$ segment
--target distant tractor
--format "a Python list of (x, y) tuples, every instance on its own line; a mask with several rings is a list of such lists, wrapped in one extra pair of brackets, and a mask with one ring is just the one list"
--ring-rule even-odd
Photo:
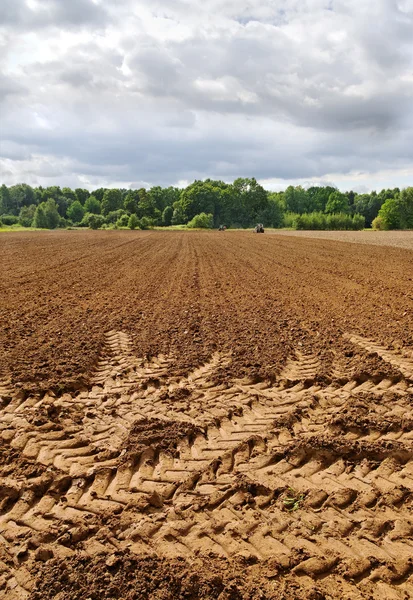
[(228, 228), (224, 225), (220, 225), (218, 230), (220, 231), (224, 231)]
[(263, 224), (257, 224), (254, 230), (255, 233), (264, 233), (264, 228)]

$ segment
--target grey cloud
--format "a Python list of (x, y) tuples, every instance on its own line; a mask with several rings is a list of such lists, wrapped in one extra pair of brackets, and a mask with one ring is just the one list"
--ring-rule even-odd
[[(168, 185), (179, 180), (213, 176), (229, 180), (246, 173), (264, 179), (322, 178), (331, 173), (407, 168), (413, 164), (413, 53), (411, 0), (402, 0), (398, 3), (385, 0), (264, 0), (169, 0), (105, 2), (43, 0), (37, 16), (17, 0), (12, 4), (4, 25), (8, 33), (16, 30), (15, 57), (8, 63), (4, 117), (1, 124), (5, 148), (2, 156), (15, 165), (6, 170), (37, 178), (115, 182), (144, 182)], [(55, 41), (56, 57), (19, 57), (18, 45), (24, 26), (41, 49), (42, 38)], [(83, 24), (89, 24), (78, 39), (59, 49), (58, 27), (74, 36)], [(45, 32), (38, 32), (39, 26), (54, 25)], [(111, 26), (106, 33), (100, 27)]]
[(25, 2), (22, 0), (3, 0), (0, 4), (0, 26), (6, 27), (12, 25), (16, 25), (20, 23), (24, 20), (25, 16)]
[(98, 101), (102, 92), (106, 90), (115, 91), (126, 79), (121, 70), (123, 54), (100, 48), (96, 43), (82, 44), (71, 50), (64, 61), (54, 60), (43, 63), (35, 63), (25, 68), (26, 77), (39, 85), (52, 87), (56, 101), (58, 97), (56, 85), (63, 84), (79, 90), (82, 95), (85, 88), (96, 92)]
[(8, 97), (11, 96), (23, 96), (28, 93), (28, 89), (14, 78), (6, 75), (0, 72), (0, 103)]
[(105, 25), (108, 19), (108, 12), (101, 6), (96, 4), (90, 0), (38, 0), (36, 7), (31, 7), (23, 0), (2, 0), (0, 7), (0, 27), (11, 27), (23, 30), (30, 30), (53, 26), (60, 28), (70, 27), (69, 28), (92, 24), (97, 27)]

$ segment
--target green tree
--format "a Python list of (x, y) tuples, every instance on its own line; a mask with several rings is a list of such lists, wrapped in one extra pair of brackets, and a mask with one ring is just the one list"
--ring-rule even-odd
[(19, 223), (24, 227), (31, 227), (33, 222), (36, 210), (36, 205), (33, 204), (29, 206), (23, 206), (20, 211), (19, 216)]
[(328, 201), (330, 194), (335, 192), (336, 188), (329, 186), (312, 186), (307, 189), (307, 208), (305, 212), (309, 212), (324, 211)]
[(147, 217), (151, 219), (155, 219), (161, 216), (159, 211), (156, 206), (156, 204), (152, 196), (148, 193), (146, 189), (142, 188), (138, 190), (138, 208), (137, 212), (138, 216), (142, 218), (143, 216)]
[(104, 194), (106, 190), (105, 188), (99, 188), (96, 190), (92, 191), (91, 195), (92, 195), (97, 198), (100, 203), (102, 203)]
[(208, 212), (209, 214), (213, 214), (215, 210), (215, 206), (219, 194), (219, 190), (215, 189), (213, 185), (208, 182), (200, 181), (196, 181), (182, 191), (180, 198), (180, 202), (187, 220), (192, 220), (197, 214)]
[(67, 209), (70, 202), (65, 196), (61, 195), (59, 195), (55, 200), (59, 214), (62, 218), (66, 217), (67, 213)]
[(34, 191), (32, 187), (26, 184), (17, 184), (9, 188), (11, 199), (12, 206), (12, 210), (17, 214), (23, 206), (27, 206), (35, 204), (35, 196)]
[(167, 188), (163, 188), (159, 186), (153, 186), (148, 192), (149, 195), (155, 207), (162, 213), (167, 206), (171, 206), (180, 199), (181, 189), (171, 186)]
[(72, 222), (76, 224), (81, 222), (84, 216), (85, 212), (84, 208), (80, 202), (81, 201), (77, 200), (71, 204), (67, 211), (68, 218), (69, 217), (72, 221)]
[(97, 198), (93, 195), (90, 195), (86, 200), (84, 205), (84, 209), (86, 213), (96, 214), (100, 214), (101, 212), (101, 204)]
[(174, 212), (172, 206), (166, 206), (162, 214), (162, 224), (165, 226), (170, 226), (172, 222), (173, 212)]
[(42, 203), (37, 206), (34, 217), (33, 222), (33, 226), (36, 228), (43, 228), (47, 229), (48, 228), (48, 224), (47, 219), (45, 213), (45, 203), (42, 202)]
[(54, 229), (58, 227), (60, 222), (60, 216), (58, 211), (56, 202), (50, 197), (44, 204), (44, 214), (46, 219), (47, 227), (50, 229)]
[(392, 190), (382, 190), (379, 195), (375, 193), (367, 194), (357, 194), (355, 195), (352, 209), (354, 213), (359, 213), (365, 217), (367, 227), (371, 227), (373, 220), (376, 218), (381, 207), (387, 199), (393, 198)]
[(309, 196), (302, 186), (288, 186), (284, 193), (284, 200), (287, 212), (291, 212), (301, 214), (308, 212), (309, 205), (311, 200), (311, 196)]
[(68, 206), (69, 205), (77, 200), (77, 197), (75, 193), (71, 188), (65, 187), (64, 187), (61, 192), (62, 192), (62, 196), (66, 198), (67, 202)]
[(401, 228), (406, 229), (413, 229), (413, 187), (407, 187), (401, 191), (398, 201), (399, 208), (400, 214), (400, 222)]
[(60, 186), (50, 186), (42, 190), (42, 201), (46, 202), (48, 199), (52, 199), (56, 201), (59, 196), (62, 196), (62, 192), (60, 188)]
[(0, 214), (7, 214), (11, 213), (12, 209), (10, 194), (9, 190), (5, 184), (3, 184), (0, 189)]
[(116, 211), (122, 208), (122, 195), (119, 189), (108, 189), (104, 192), (101, 209), (102, 210), (102, 214), (107, 215), (111, 212)]
[(383, 228), (387, 230), (392, 229), (400, 229), (401, 226), (400, 209), (397, 199), (387, 199), (380, 209), (378, 215), (382, 223)]
[(173, 214), (171, 222), (172, 225), (177, 225), (185, 223), (187, 219), (184, 211), (182, 206), (180, 202), (175, 202), (174, 207)]
[(338, 191), (334, 191), (336, 192), (331, 193), (325, 208), (325, 212), (330, 214), (341, 213), (348, 213), (350, 208), (349, 205), (349, 201), (346, 195)]
[(283, 226), (284, 205), (282, 195), (277, 193), (268, 193), (268, 204), (266, 208), (257, 214), (257, 222), (262, 223), (264, 226), (269, 227), (279, 228)]
[(130, 214), (134, 214), (136, 215), (138, 211), (138, 203), (139, 197), (140, 196), (136, 197), (137, 196), (136, 192), (129, 192), (125, 197), (123, 205), (125, 210)]
[(80, 188), (76, 188), (75, 190), (75, 194), (78, 201), (83, 205), (84, 205), (86, 201), (89, 197), (90, 196), (90, 192), (88, 190)]
[(233, 184), (233, 191), (238, 202), (240, 219), (244, 227), (255, 223), (259, 214), (268, 207), (268, 198), (267, 193), (261, 185), (257, 182), (255, 178), (237, 178)]
[(44, 189), (43, 190), (42, 186), (37, 187), (33, 188), (34, 193), (35, 201), (34, 203), (37, 205), (41, 203), (43, 201), (42, 198), (43, 193)]

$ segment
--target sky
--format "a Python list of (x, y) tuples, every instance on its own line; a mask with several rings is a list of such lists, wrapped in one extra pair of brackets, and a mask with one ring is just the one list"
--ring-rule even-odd
[(360, 191), (413, 185), (413, 0), (116, 0), (0, 0), (0, 182), (9, 185), (23, 182), (36, 186), (62, 185), (74, 188), (184, 186), (196, 179), (214, 178), (230, 182), (239, 177), (255, 177), (268, 189), (281, 190), (290, 185), (335, 184), (339, 189)]

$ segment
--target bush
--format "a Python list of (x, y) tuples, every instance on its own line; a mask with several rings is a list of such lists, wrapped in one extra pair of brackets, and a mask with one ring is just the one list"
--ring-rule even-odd
[(80, 227), (89, 227), (89, 220), (91, 216), (91, 213), (87, 213), (89, 212), (85, 213), (82, 219), (78, 225)]
[(88, 223), (89, 228), (95, 230), (99, 229), (100, 228), (106, 228), (105, 221), (104, 217), (101, 215), (93, 214), (89, 214)]
[(8, 226), (14, 225), (18, 223), (19, 221), (19, 217), (14, 215), (2, 215), (2, 219), (3, 225)]
[(375, 230), (385, 230), (385, 224), (383, 218), (379, 216), (378, 216), (373, 220), (372, 224), (372, 228)]
[(296, 215), (293, 224), (293, 228), (300, 230), (323, 230), (327, 229), (327, 215), (321, 212), (315, 212), (311, 213), (307, 213)]
[(213, 215), (211, 214), (201, 213), (194, 216), (193, 219), (186, 225), (190, 228), (202, 228), (213, 229)]
[(296, 229), (296, 220), (299, 215), (296, 213), (290, 212), (288, 212), (284, 214), (283, 219), (283, 226), (288, 228), (292, 228)]
[(151, 228), (153, 225), (153, 220), (145, 216), (140, 219), (140, 229), (145, 230)]
[(128, 221), (128, 225), (129, 229), (134, 230), (140, 227), (140, 223), (138, 217), (137, 218), (136, 214), (131, 214)]
[(20, 211), (19, 218), (19, 223), (24, 227), (31, 227), (36, 209), (36, 205), (31, 205), (29, 206), (23, 206)]
[(122, 216), (127, 214), (125, 210), (121, 209), (119, 209), (108, 213), (106, 217), (106, 223), (109, 224), (116, 224), (117, 222)]
[(71, 225), (72, 225), (72, 222), (70, 220), (63, 217), (60, 217), (60, 218), (58, 226), (60, 228), (66, 228)]
[(364, 216), (356, 213), (353, 217), (353, 230), (363, 230), (366, 224), (366, 220)]
[(129, 220), (129, 216), (126, 214), (124, 214), (118, 219), (117, 224), (118, 227), (128, 227)]
[(325, 214), (321, 212), (314, 212), (312, 213), (306, 213), (299, 215), (294, 215), (294, 219), (289, 218), (294, 228), (298, 230), (360, 230), (364, 228), (365, 224), (365, 217), (361, 215), (357, 214), (353, 216), (343, 213), (329, 214)]

